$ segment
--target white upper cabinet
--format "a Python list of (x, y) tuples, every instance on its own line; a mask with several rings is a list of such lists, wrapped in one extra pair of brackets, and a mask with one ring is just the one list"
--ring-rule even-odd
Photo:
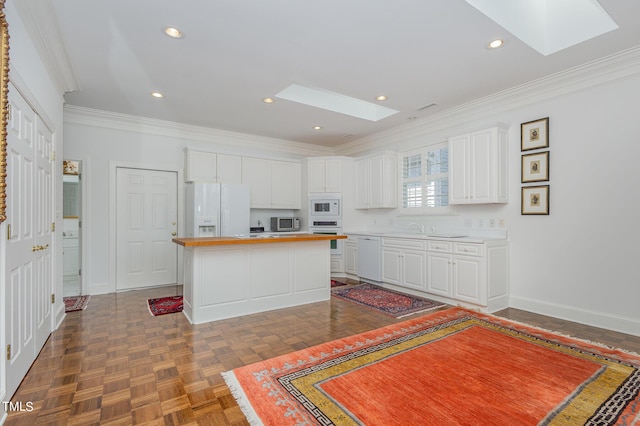
[(240, 156), (227, 155), (189, 149), (185, 149), (185, 181), (190, 182), (211, 182), (234, 183), (240, 183), (242, 178), (241, 169), (242, 160)]
[(271, 161), (263, 159), (242, 157), (242, 183), (249, 185), (250, 189), (251, 208), (271, 208)]
[(217, 171), (218, 181), (224, 183), (242, 183), (242, 157), (238, 156), (222, 154), (217, 154)]
[(507, 184), (507, 129), (501, 126), (494, 127), (449, 138), (449, 186), (450, 190), (449, 199), (449, 204), (475, 204), (508, 203)]
[(272, 208), (296, 209), (300, 209), (301, 205), (301, 179), (300, 164), (296, 162), (279, 161), (271, 160), (271, 190)]
[(250, 185), (251, 199), (251, 208), (286, 209), (300, 209), (301, 202), (300, 185), (301, 176), (299, 163), (295, 162), (242, 157), (242, 182)]
[(342, 160), (329, 158), (307, 158), (308, 170), (308, 193), (342, 193)]
[(208, 152), (185, 149), (185, 181), (190, 182), (217, 182), (217, 154)]
[(394, 153), (383, 153), (371, 157), (360, 159), (356, 161), (356, 208), (360, 209), (379, 208), (397, 208), (397, 187), (398, 183), (397, 168), (397, 155)]

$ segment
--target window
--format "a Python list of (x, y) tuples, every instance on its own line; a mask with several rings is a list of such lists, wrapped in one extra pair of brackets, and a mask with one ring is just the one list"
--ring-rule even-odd
[(407, 213), (416, 208), (415, 212), (425, 212), (440, 213), (448, 209), (448, 145), (444, 143), (401, 154), (402, 184), (402, 207)]

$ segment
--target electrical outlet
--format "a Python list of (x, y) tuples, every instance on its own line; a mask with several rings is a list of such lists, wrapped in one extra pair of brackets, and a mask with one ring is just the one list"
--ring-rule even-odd
[(495, 219), (491, 218), (490, 220), (489, 218), (489, 227), (494, 228), (496, 224), (494, 223), (496, 222)]
[(498, 223), (500, 228), (504, 228), (505, 226), (505, 220), (504, 218), (500, 218)]

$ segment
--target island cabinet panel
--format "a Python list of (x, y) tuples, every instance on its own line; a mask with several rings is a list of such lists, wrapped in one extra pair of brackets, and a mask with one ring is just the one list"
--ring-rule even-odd
[(211, 306), (223, 303), (228, 303), (239, 302), (246, 299), (246, 290), (243, 284), (246, 280), (246, 272), (244, 268), (247, 256), (244, 250), (236, 249), (227, 249), (226, 251), (207, 254), (205, 251), (203, 254), (208, 260), (202, 263), (200, 268), (199, 275), (204, 276), (213, 276), (221, 283), (226, 283), (226, 285), (214, 286), (203, 286), (199, 303), (204, 307)]
[[(325, 253), (328, 249), (323, 245), (319, 245), (314, 247), (310, 246), (303, 250), (298, 250), (294, 252), (294, 272), (293, 281), (294, 287), (293, 289), (294, 293), (299, 293), (319, 291), (326, 289), (326, 283), (322, 280), (309, 279), (310, 274), (312, 276), (324, 277), (330, 269), (330, 259), (326, 258)], [(331, 244), (326, 242), (325, 246), (329, 246)]]
[[(291, 253), (290, 247), (278, 245), (269, 247), (267, 251), (262, 248), (258, 249), (252, 249), (249, 251), (250, 259), (250, 266), (249, 270), (250, 278), (248, 285), (250, 291), (249, 298), (254, 299), (284, 295), (290, 293)], [(273, 266), (278, 264), (278, 268)], [(260, 285), (251, 285), (255, 283)]]
[(237, 240), (237, 244), (225, 244), (225, 239), (210, 239), (215, 245), (191, 245), (194, 239), (185, 240), (184, 269), (184, 314), (190, 322), (196, 324), (314, 302), (330, 300), (330, 252), (328, 240), (308, 240), (313, 236), (303, 236), (297, 239), (291, 238), (276, 239), (272, 243), (262, 240), (258, 244), (256, 239)]

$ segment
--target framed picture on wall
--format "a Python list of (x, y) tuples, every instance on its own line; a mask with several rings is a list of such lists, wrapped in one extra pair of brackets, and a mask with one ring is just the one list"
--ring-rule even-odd
[(524, 123), (521, 124), (521, 151), (525, 151), (549, 147), (549, 117), (544, 118)]
[(549, 185), (543, 185), (541, 186), (536, 186), (522, 187), (521, 191), (521, 215), (549, 215)]
[(546, 152), (537, 153), (522, 155), (521, 176), (521, 183), (549, 181), (549, 160), (550, 154), (547, 150)]

